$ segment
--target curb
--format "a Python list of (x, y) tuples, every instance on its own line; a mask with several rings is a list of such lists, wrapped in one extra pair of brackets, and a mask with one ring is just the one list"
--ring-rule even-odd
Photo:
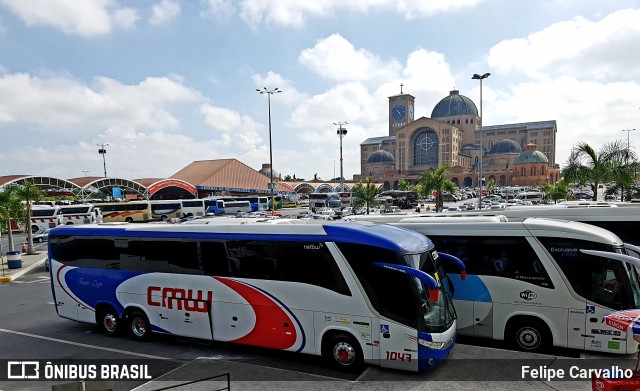
[(0, 282), (11, 282), (16, 280), (25, 274), (29, 272), (35, 268), (44, 264), (46, 257), (45, 257), (40, 260), (35, 262), (29, 266), (13, 274), (14, 275), (4, 277), (0, 277)]

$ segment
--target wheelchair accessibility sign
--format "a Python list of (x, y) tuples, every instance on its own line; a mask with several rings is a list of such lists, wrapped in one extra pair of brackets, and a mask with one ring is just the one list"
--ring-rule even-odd
[(383, 334), (389, 334), (389, 325), (380, 325), (380, 332)]

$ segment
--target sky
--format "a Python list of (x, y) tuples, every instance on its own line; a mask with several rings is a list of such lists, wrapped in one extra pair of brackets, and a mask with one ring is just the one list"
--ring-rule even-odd
[[(556, 162), (564, 166), (575, 142), (586, 142), (597, 149), (611, 140), (629, 140), (632, 150), (640, 140), (640, 132), (623, 131), (640, 127), (640, 1), (636, 0), (454, 0), (235, 0), (0, 0), (0, 176), (17, 174), (72, 178), (104, 175), (103, 156), (108, 177), (132, 178), (167, 178), (195, 160), (235, 158), (257, 170), (270, 159), (270, 133), (274, 169), (285, 177), (329, 179), (340, 176), (340, 141), (335, 123), (346, 123), (347, 135), (342, 139), (344, 176), (348, 180), (360, 171), (360, 145), (366, 138), (388, 135), (388, 97), (403, 92), (415, 96), (415, 117), (429, 117), (435, 105), (455, 88), (479, 105), (480, 87), (472, 74), (492, 73), (483, 83), (483, 124), (488, 125), (557, 120)], [(283, 91), (272, 95), (257, 93), (263, 89)], [(104, 143), (105, 155), (97, 153)]]

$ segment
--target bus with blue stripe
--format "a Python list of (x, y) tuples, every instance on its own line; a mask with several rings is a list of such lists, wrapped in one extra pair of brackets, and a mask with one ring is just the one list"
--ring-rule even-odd
[(156, 333), (249, 345), (322, 356), (336, 368), (351, 370), (370, 364), (410, 371), (424, 371), (435, 367), (447, 357), (455, 342), (456, 318), (444, 263), (452, 262), (464, 272), (464, 264), (454, 257), (436, 252), (432, 242), (423, 235), (397, 227), (301, 220), (248, 220), (221, 217), (170, 225), (129, 224), (125, 225), (106, 224), (60, 227), (52, 230), (49, 236), (50, 273), (56, 311), (61, 317), (97, 325), (106, 335), (115, 336), (127, 332), (134, 340), (146, 340)]
[(529, 218), (513, 221), (503, 216), (450, 216), (406, 214), (402, 215), (349, 216), (345, 219), (385, 223), (419, 232), (429, 237), (440, 251), (449, 252), (461, 259), (467, 267), (468, 275), (463, 283), (457, 272), (447, 268), (448, 276), (454, 287), (454, 305), (458, 313), (457, 326), (459, 335), (507, 341), (513, 348), (524, 351), (547, 353), (554, 347), (607, 353), (628, 354), (637, 352), (639, 343), (634, 340), (633, 333), (610, 326), (605, 320), (605, 316), (616, 311), (640, 308), (640, 249), (635, 245), (625, 243), (612, 232), (593, 225), (572, 221), (543, 218)]

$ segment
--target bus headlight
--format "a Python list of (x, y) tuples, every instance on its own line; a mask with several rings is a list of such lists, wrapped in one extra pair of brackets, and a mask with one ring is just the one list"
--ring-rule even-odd
[(421, 339), (418, 338), (418, 343), (421, 345), (431, 349), (440, 350), (444, 348), (445, 344), (445, 342), (434, 342), (428, 341)]
[(421, 345), (431, 349), (437, 350), (441, 350), (449, 348), (454, 342), (454, 339), (450, 339), (449, 341), (441, 342), (435, 342), (429, 341), (419, 338), (405, 334), (406, 337), (411, 340), (416, 342)]

